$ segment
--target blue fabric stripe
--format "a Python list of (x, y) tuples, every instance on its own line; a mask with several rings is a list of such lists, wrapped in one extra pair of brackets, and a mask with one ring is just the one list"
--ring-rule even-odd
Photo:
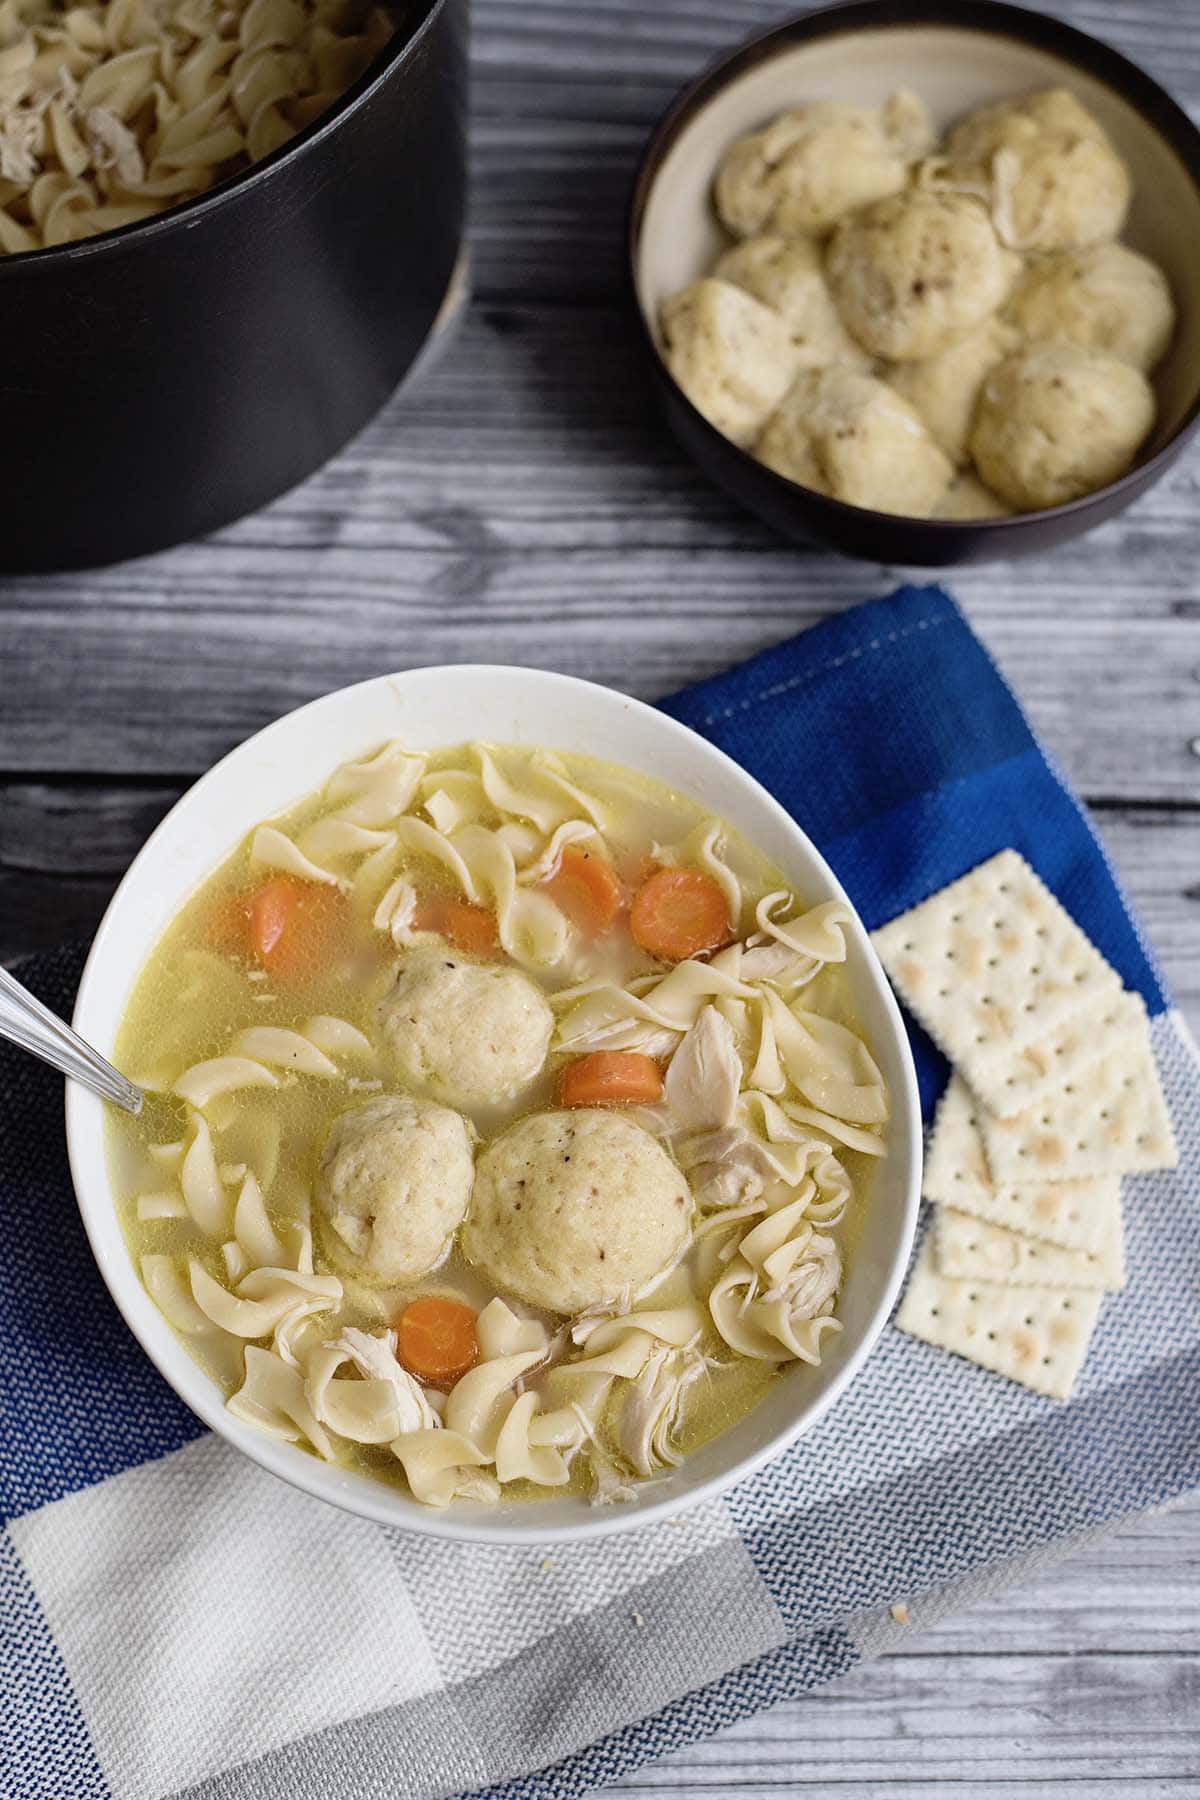
[(102, 1773), (64, 1665), (7, 1530), (0, 1533), (0, 1794), (7, 1800), (111, 1800), (111, 1791)]
[[(948, 594), (932, 588), (909, 588), (836, 616), (736, 669), (667, 699), (663, 708), (719, 745), (774, 794), (825, 854), (868, 926), (874, 929), (1005, 847), (1017, 847), (1154, 1015), (1166, 1009), (1167, 996), (1085, 812), (1053, 770), (1005, 682)], [(945, 1085), (948, 1066), (921, 1030), (908, 1021), (926, 1115)]]
[[(834, 1496), (818, 1506), (791, 1514), (773, 1508), (754, 1482), (730, 1491), (726, 1502), (756, 1567), (792, 1634), (881, 1606), (881, 1596), (907, 1596), (966, 1577), (1015, 1552), (1026, 1553), (1171, 1501), (1200, 1484), (1200, 1436), (1190, 1423), (1200, 1415), (1200, 1350), (1193, 1349), (1067, 1408), (1048, 1407), (1015, 1429), (975, 1441), (957, 1453), (897, 1475), (883, 1470), (878, 1481)], [(786, 1467), (772, 1466), (775, 1487), (787, 1491)], [(822, 1425), (788, 1454), (803, 1458)]]
[(839, 1628), (812, 1633), (735, 1670), (714, 1683), (683, 1696), (652, 1717), (628, 1726), (549, 1768), (523, 1778), (477, 1790), (460, 1800), (576, 1800), (650, 1762), (719, 1732), (765, 1708), (809, 1692), (847, 1673), (860, 1658), (847, 1634)]
[[(173, 1450), (205, 1429), (154, 1369), (115, 1309), (89, 1251), (70, 1182), (61, 1123), (62, 1079), (27, 1055), (0, 1044), (0, 1083), (10, 1121), (22, 1123), (0, 1134), (0, 1466), (0, 1522)], [(69, 1012), (64, 1002), (77, 980), (84, 952), (77, 948), (41, 962), (36, 981), (48, 1003)]]
[(818, 843), (860, 827), (928, 790), (1024, 752), (1033, 742), (1029, 724), (955, 604), (939, 587), (909, 588), (838, 614), (732, 670), (661, 701), (664, 709), (721, 747), (766, 785)]

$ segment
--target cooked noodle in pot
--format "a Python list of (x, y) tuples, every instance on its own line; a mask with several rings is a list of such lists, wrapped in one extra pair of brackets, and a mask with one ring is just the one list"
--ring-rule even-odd
[(71, 242), (151, 217), (263, 159), (324, 113), (359, 78), (394, 33), (395, 17), (367, 0), (110, 0), (65, 6), (49, 0), (0, 0), (0, 253), (22, 252)]

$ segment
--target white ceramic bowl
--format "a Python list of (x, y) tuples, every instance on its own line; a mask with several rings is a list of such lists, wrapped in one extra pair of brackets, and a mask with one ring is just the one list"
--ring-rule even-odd
[[(413, 747), (442, 747), (473, 739), (559, 747), (623, 763), (690, 794), (759, 845), (808, 901), (845, 898), (836, 878), (800, 828), (762, 788), (721, 752), (655, 709), (614, 691), (565, 676), (513, 668), (462, 665), (383, 676), (328, 695), (277, 721), (232, 752), (181, 798), (134, 861), (103, 918), (84, 972), (74, 1016), (76, 1030), (110, 1055), (123, 1009), (147, 953), (185, 900), (252, 827), (321, 785), (336, 766), (397, 735)], [(427, 1509), (396, 1489), (259, 1433), (226, 1413), (220, 1391), (184, 1349), (140, 1283), (118, 1222), (106, 1163), (104, 1103), (68, 1083), (66, 1119), (71, 1170), (83, 1220), (102, 1275), (129, 1326), (175, 1391), (207, 1424), (259, 1464), (311, 1494), (383, 1524), (466, 1541), (543, 1541), (605, 1535), (677, 1513), (741, 1480), (808, 1429), (846, 1387), (867, 1358), (896, 1298), (915, 1232), (922, 1134), (914, 1071), (899, 1011), (858, 919), (850, 927), (850, 975), (864, 1027), (891, 1091), (890, 1153), (879, 1170), (863, 1235), (850, 1264), (838, 1312), (845, 1330), (827, 1342), (821, 1367), (792, 1366), (755, 1410), (631, 1504), (597, 1509), (574, 1495), (530, 1503)]]

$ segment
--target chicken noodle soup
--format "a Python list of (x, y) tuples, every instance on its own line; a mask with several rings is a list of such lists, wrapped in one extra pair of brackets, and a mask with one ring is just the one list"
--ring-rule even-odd
[(838, 1326), (838, 1293), (873, 1160), (883, 1155), (888, 1096), (856, 1023), (845, 973), (848, 909), (837, 901), (810, 907), (751, 846), (689, 799), (628, 770), (580, 756), (477, 745), (427, 756), (393, 743), (335, 772), (322, 792), (256, 830), (190, 901), (148, 958), (119, 1031), (116, 1060), (150, 1092), (142, 1117), (111, 1119), (112, 1168), (125, 1231), (149, 1293), (240, 1418), (318, 1455), (399, 1484), (430, 1505), (586, 1488), (598, 1501), (627, 1497), (747, 1411), (788, 1363), (817, 1364)]

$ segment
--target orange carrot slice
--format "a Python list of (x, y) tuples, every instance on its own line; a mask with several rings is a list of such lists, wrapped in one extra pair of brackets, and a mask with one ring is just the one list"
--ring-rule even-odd
[(478, 1361), (479, 1351), (475, 1312), (465, 1303), (450, 1296), (426, 1295), (412, 1302), (401, 1314), (397, 1323), (397, 1360), (419, 1380), (448, 1388)]
[(490, 909), (456, 899), (443, 902), (439, 928), (453, 945), (464, 952), (481, 956), (494, 955), (500, 948), (496, 914)]
[(273, 974), (286, 981), (300, 982), (330, 962), (349, 927), (348, 904), (337, 889), (318, 883), (277, 876), (242, 898), (246, 921), (243, 949)]
[(281, 942), (290, 920), (298, 895), (298, 888), (295, 882), (283, 879), (269, 881), (254, 893), (250, 900), (249, 913), (252, 950), (261, 962), (268, 963)]
[(651, 954), (669, 961), (680, 961), (715, 947), (728, 937), (731, 923), (726, 898), (716, 880), (701, 871), (684, 868), (661, 868), (640, 887), (630, 910), (630, 931), (636, 943)]
[(414, 930), (433, 932), (445, 937), (456, 947), (467, 953), (482, 956), (496, 955), (501, 948), (496, 916), (493, 910), (440, 894), (435, 893), (419, 896), (411, 923)]
[(576, 845), (568, 845), (563, 851), (557, 869), (541, 885), (568, 918), (590, 937), (599, 936), (613, 924), (621, 908), (623, 897), (621, 884), (613, 867), (606, 857)]
[(651, 1058), (643, 1053), (619, 1051), (596, 1051), (572, 1060), (562, 1070), (559, 1089), (560, 1104), (566, 1108), (619, 1104), (651, 1104), (660, 1097), (663, 1087), (661, 1067)]

